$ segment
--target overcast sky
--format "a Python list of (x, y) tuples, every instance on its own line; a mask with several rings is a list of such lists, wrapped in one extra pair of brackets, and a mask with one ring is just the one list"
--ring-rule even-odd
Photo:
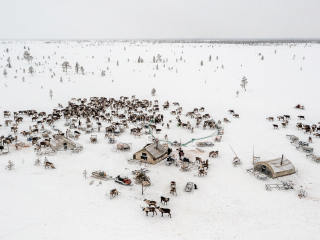
[(31, 0), (0, 0), (0, 39), (149, 39), (182, 38), (320, 38), (320, 0), (160, 0)]

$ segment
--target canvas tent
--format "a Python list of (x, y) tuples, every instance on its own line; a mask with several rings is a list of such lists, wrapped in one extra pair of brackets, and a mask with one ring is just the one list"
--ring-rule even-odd
[(275, 159), (257, 162), (254, 166), (254, 171), (257, 171), (262, 173), (272, 178), (275, 178), (284, 176), (292, 174), (296, 172), (294, 166), (288, 159), (284, 157), (280, 157)]

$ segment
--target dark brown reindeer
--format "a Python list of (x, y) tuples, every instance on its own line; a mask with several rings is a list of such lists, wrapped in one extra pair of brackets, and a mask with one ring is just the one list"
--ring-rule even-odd
[(162, 213), (162, 217), (163, 217), (163, 213), (168, 213), (168, 217), (169, 215), (171, 219), (171, 210), (166, 208), (160, 208), (160, 206), (159, 206), (155, 208), (159, 209), (157, 210)]
[(196, 158), (195, 162), (199, 162), (199, 164), (203, 162), (201, 158), (197, 157)]
[(168, 198), (161, 196), (160, 199), (161, 197), (161, 202), (164, 206), (165, 203), (167, 206), (168, 201), (169, 203), (170, 198)]
[(278, 129), (278, 125), (277, 124), (273, 124), (274, 129)]
[(305, 120), (305, 117), (300, 115), (300, 116), (297, 117), (301, 120)]

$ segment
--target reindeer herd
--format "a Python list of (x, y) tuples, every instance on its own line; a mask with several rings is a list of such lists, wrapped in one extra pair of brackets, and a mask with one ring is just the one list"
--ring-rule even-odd
[[(309, 133), (311, 136), (312, 132), (315, 137), (320, 137), (320, 134), (317, 132), (320, 130), (320, 122), (318, 123), (319, 126), (316, 125), (318, 124), (313, 124), (311, 126), (307, 124), (304, 124), (300, 122), (296, 124), (297, 129), (299, 129), (303, 130), (305, 134), (308, 133)], [(290, 115), (284, 115), (282, 116), (277, 116), (278, 121), (282, 121), (281, 124), (284, 129), (287, 125), (288, 127), (289, 121), (287, 120), (291, 120), (291, 119)], [(266, 120), (274, 122), (274, 117), (267, 117)], [(305, 116), (302, 116), (300, 115), (298, 116), (299, 120), (305, 120)], [(274, 129), (278, 129), (279, 127), (279, 125), (277, 124), (273, 124)]]
[[(92, 126), (95, 122), (99, 132), (103, 121), (109, 125), (105, 127), (106, 135), (109, 139), (112, 135), (116, 135), (117, 130), (121, 129), (120, 133), (129, 127), (129, 123), (136, 126), (130, 129), (130, 133), (136, 137), (140, 137), (144, 128), (159, 134), (162, 130), (160, 126), (164, 126), (164, 116), (159, 113), (160, 109), (158, 101), (140, 100), (133, 95), (132, 98), (122, 96), (117, 100), (113, 98), (97, 97), (91, 97), (89, 100), (85, 98), (72, 98), (65, 107), (59, 103), (57, 109), (53, 109), (51, 113), (41, 112), (34, 110), (23, 110), (14, 112), (13, 119), (6, 119), (4, 124), (8, 127), (10, 126), (14, 136), (10, 135), (8, 137), (0, 136), (1, 143), (9, 145), (18, 140), (18, 132), (19, 124), (25, 120), (30, 119), (32, 123), (28, 129), (21, 129), (20, 134), (29, 139), (34, 147), (34, 151), (41, 152), (41, 149), (50, 147), (55, 138), (60, 135), (76, 139), (77, 140), (84, 130), (86, 134), (86, 129), (91, 128), (91, 132), (97, 130)], [(177, 108), (170, 111), (171, 115), (177, 115), (178, 126), (193, 131), (194, 127), (199, 128), (201, 123), (203, 128), (215, 129), (215, 121), (209, 120), (212, 117), (208, 114), (204, 113), (205, 107), (195, 108), (191, 111), (186, 113), (185, 116), (197, 120), (193, 128), (189, 120), (184, 124), (179, 117), (182, 115), (183, 109), (178, 102), (174, 102), (171, 104)], [(171, 213), (170, 209), (157, 206), (155, 201), (145, 201), (149, 205), (143, 209), (147, 216), (149, 212), (155, 213), (159, 212), (167, 214), (171, 219)], [(209, 167), (208, 160), (204, 161), (200, 158), (196, 158), (200, 165), (198, 168), (198, 176), (202, 177), (206, 175)], [(65, 121), (66, 131), (62, 131), (53, 125), (60, 120)], [(170, 194), (177, 195), (176, 185), (174, 181), (170, 183)], [(160, 201), (163, 205), (167, 205), (170, 199), (165, 197), (161, 196)], [(110, 191), (110, 198), (113, 198), (119, 194), (116, 188)], [(45, 161), (44, 167), (56, 169), (53, 163)], [(163, 104), (163, 110), (169, 110), (170, 106), (169, 100)], [(213, 151), (209, 153), (209, 157), (218, 157), (218, 151)], [(97, 139), (96, 135), (91, 135), (90, 141), (97, 144)], [(4, 111), (4, 118), (11, 118), (11, 112)], [(52, 134), (50, 130), (44, 129), (46, 125), (51, 127), (57, 134)], [(167, 122), (167, 129), (172, 121)], [(234, 118), (240, 116), (233, 113)], [(72, 134), (71, 129), (75, 129)], [(145, 133), (149, 133), (146, 129)]]
[[(141, 207), (143, 212), (147, 213), (146, 214), (147, 217), (148, 215), (149, 211), (150, 212), (154, 213), (153, 214), (152, 218), (153, 217), (155, 212), (157, 216), (157, 210), (162, 214), (162, 218), (164, 213), (168, 214), (168, 215), (171, 219), (171, 210), (167, 208), (162, 208), (159, 206), (157, 206), (157, 202), (155, 201), (150, 201), (146, 199), (142, 200), (149, 206), (147, 207)], [(171, 198), (166, 198), (162, 196), (161, 195), (160, 200), (163, 205), (168, 203), (170, 199)], [(152, 206), (154, 207), (151, 207)]]

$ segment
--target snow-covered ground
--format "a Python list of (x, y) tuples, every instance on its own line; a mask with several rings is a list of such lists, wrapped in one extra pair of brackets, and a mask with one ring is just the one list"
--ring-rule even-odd
[[(169, 110), (160, 110), (165, 122), (160, 138), (167, 134), (170, 141), (176, 140), (184, 143), (194, 138), (209, 136), (214, 130), (195, 128), (194, 133), (177, 127), (175, 117), (169, 113), (177, 108), (171, 104), (178, 101), (183, 109), (181, 120), (195, 125), (195, 121), (185, 116), (186, 112), (201, 107), (216, 121), (227, 117), (232, 123), (222, 123), (224, 130), (223, 140), (212, 148), (207, 148), (203, 154), (197, 152), (195, 141), (183, 149), (193, 162), (197, 156), (207, 159), (209, 151), (219, 150), (219, 158), (209, 158), (210, 164), (207, 177), (198, 177), (198, 171), (182, 172), (176, 167), (165, 165), (164, 161), (148, 167), (152, 185), (141, 196), (141, 186), (135, 185), (131, 187), (119, 185), (113, 181), (107, 181), (99, 185), (97, 180), (90, 186), (91, 178), (85, 179), (81, 173), (102, 170), (111, 175), (125, 174), (132, 178), (131, 171), (140, 167), (127, 162), (134, 152), (140, 149), (149, 141), (147, 136), (136, 138), (127, 131), (119, 136), (116, 141), (133, 143), (131, 152), (122, 153), (110, 151), (113, 147), (104, 137), (104, 131), (98, 132), (98, 144), (90, 144), (90, 135), (83, 134), (78, 141), (85, 147), (82, 153), (59, 152), (47, 159), (56, 165), (56, 170), (33, 165), (38, 156), (31, 147), (16, 151), (12, 145), (9, 155), (0, 157), (0, 239), (83, 239), (100, 238), (123, 239), (266, 239), (320, 239), (320, 184), (319, 173), (320, 165), (307, 158), (305, 153), (298, 151), (290, 143), (285, 134), (293, 134), (306, 141), (310, 136), (295, 128), (297, 122), (319, 125), (320, 49), (318, 44), (241, 45), (237, 44), (167, 43), (89, 42), (2, 42), (0, 46), (0, 113), (0, 136), (10, 134), (10, 127), (5, 127), (4, 120), (14, 118), (3, 118), (3, 111), (15, 111), (33, 109), (49, 113), (61, 103), (65, 107), (72, 98), (109, 97), (134, 96), (139, 99), (158, 100), (161, 107), (166, 100), (171, 103)], [(295, 174), (262, 182), (245, 171), (252, 166), (252, 146), (263, 161), (285, 155), (299, 171)], [(147, 218), (139, 206), (145, 206), (144, 199), (154, 200), (160, 203), (160, 196), (171, 197), (167, 206), (172, 212), (172, 218), (157, 216)], [(266, 118), (286, 114), (292, 116), (288, 127), (275, 130)], [(293, 181), (296, 189), (285, 191), (274, 190), (270, 192), (265, 190), (265, 183), (279, 183), (283, 181)], [(19, 126), (19, 140), (27, 142), (20, 132), (26, 130), (33, 124), (30, 117), (23, 116), (23, 121)], [(196, 183), (199, 189), (188, 193), (184, 191), (185, 184), (190, 181)], [(241, 159), (242, 165), (236, 167), (232, 165), (233, 154), (229, 144)], [(106, 195), (114, 187), (122, 193), (112, 201)], [(314, 153), (320, 155), (320, 140), (312, 136)], [(169, 195), (170, 181), (177, 181), (177, 196)], [(67, 60), (73, 68), (68, 73), (62, 72), (61, 64)], [(22, 58), (27, 49), (34, 58), (31, 64)], [(307, 198), (299, 199), (296, 192), (302, 188), (306, 190)], [(247, 90), (241, 89), (240, 82), (244, 75), (248, 80)], [(84, 68), (84, 75), (75, 73), (76, 61)], [(10, 171), (5, 169), (9, 159), (15, 163), (14, 169)], [(156, 59), (159, 53), (166, 62), (153, 63), (153, 55)], [(227, 112), (231, 108), (241, 116), (238, 120)], [(299, 103), (305, 106), (306, 110), (297, 110), (292, 107)], [(55, 125), (64, 130), (64, 120), (60, 119)], [(31, 65), (37, 71), (33, 76), (27, 72)], [(165, 126), (169, 119), (173, 122), (168, 130)], [(10, 56), (12, 68), (5, 67)], [(156, 96), (151, 96), (152, 87), (156, 89)], [(304, 115), (306, 120), (299, 120), (297, 115)], [(144, 63), (137, 63), (139, 56), (143, 59)], [(101, 76), (101, 70), (106, 70), (106, 76)], [(53, 99), (48, 95), (51, 88), (53, 93)], [(6, 77), (2, 74), (5, 68), (8, 73)], [(103, 122), (103, 129), (110, 124)], [(56, 75), (51, 79), (52, 71)]]

